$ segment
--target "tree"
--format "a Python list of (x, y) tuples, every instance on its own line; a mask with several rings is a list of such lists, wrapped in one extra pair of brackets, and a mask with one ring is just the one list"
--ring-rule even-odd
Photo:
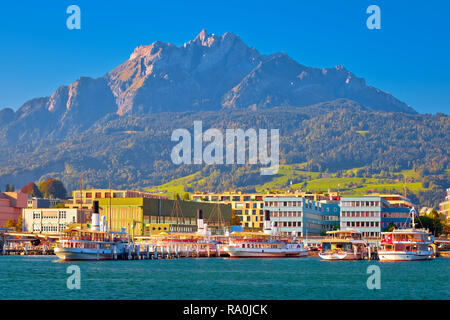
[(436, 236), (438, 236), (442, 233), (443, 229), (443, 226), (441, 221), (440, 218), (435, 216), (430, 213), (430, 215), (428, 216), (419, 216), (416, 222), (416, 227), (421, 228), (419, 227), (424, 228), (429, 230), (429, 232)]
[(57, 198), (62, 199), (66, 198), (67, 192), (62, 182), (58, 179), (52, 178), (50, 178), (45, 181), (41, 181), (39, 184), (39, 189), (42, 194), (45, 198)]
[(18, 218), (18, 220), (15, 227), (15, 231), (20, 232), (22, 231), (23, 225), (23, 217), (21, 213)]
[(42, 196), (42, 194), (38, 187), (34, 182), (30, 182), (30, 183), (22, 187), (21, 192), (31, 195), (31, 196), (41, 198)]
[(323, 229), (320, 231), (320, 236), (326, 236), (327, 235), (327, 231)]
[(189, 193), (185, 192), (187, 193), (184, 193), (182, 200), (190, 200), (190, 196)]
[(396, 227), (393, 223), (389, 223), (389, 224), (385, 229), (384, 231), (387, 232), (392, 232)]
[(11, 219), (8, 219), (4, 225), (3, 227), (6, 228), (15, 229), (17, 225), (17, 222)]
[(14, 185), (10, 184), (6, 184), (5, 192), (14, 192), (15, 190), (15, 189)]
[(65, 203), (59, 203), (55, 205), (54, 204), (53, 208), (65, 208)]
[(334, 230), (339, 230), (340, 228), (339, 224), (335, 221), (334, 220), (333, 229)]

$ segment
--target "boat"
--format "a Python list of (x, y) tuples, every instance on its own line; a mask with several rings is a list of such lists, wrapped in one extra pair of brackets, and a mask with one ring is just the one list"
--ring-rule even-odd
[(292, 257), (304, 257), (308, 255), (308, 251), (304, 246), (302, 242), (294, 239), (289, 241), (280, 239), (261, 233), (240, 233), (230, 237), (229, 244), (224, 247), (224, 251), (232, 258), (269, 258)]
[(83, 229), (71, 228), (62, 231), (63, 235), (59, 240), (54, 250), (55, 255), (63, 261), (84, 260), (109, 260), (114, 259), (125, 253), (128, 245), (128, 236), (124, 230), (120, 231), (110, 231), (106, 230), (106, 220), (104, 218), (100, 224), (98, 201), (93, 201), (93, 208), (91, 229)]
[(425, 260), (429, 260), (435, 258), (435, 252), (432, 247), (433, 241), (432, 235), (423, 229), (399, 229), (389, 232), (382, 232), (381, 249), (378, 251), (379, 261), (404, 261)]
[(328, 231), (327, 233), (327, 237), (321, 241), (321, 250), (319, 254), (319, 257), (325, 260), (360, 260), (364, 259), (367, 253), (367, 243), (364, 239), (361, 232), (351, 229), (344, 230)]
[(105, 232), (93, 230), (71, 229), (63, 230), (63, 234), (54, 250), (55, 255), (62, 261), (85, 260), (110, 260), (123, 254), (124, 254), (128, 240), (122, 236), (125, 234), (121, 232)]

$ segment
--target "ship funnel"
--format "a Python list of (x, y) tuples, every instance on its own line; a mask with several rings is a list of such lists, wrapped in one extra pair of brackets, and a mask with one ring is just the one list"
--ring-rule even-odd
[(270, 220), (270, 212), (269, 210), (265, 210), (264, 213), (264, 233), (268, 234), (272, 234), (272, 228)]
[(206, 222), (205, 224), (203, 217), (203, 213), (202, 209), (198, 209), (197, 212), (197, 231), (199, 234), (206, 235), (210, 235), (210, 231), (208, 230), (208, 226)]
[(99, 202), (95, 200), (96, 201), (93, 201), (92, 213), (91, 230), (95, 231), (99, 231), (100, 230), (100, 226), (99, 207)]

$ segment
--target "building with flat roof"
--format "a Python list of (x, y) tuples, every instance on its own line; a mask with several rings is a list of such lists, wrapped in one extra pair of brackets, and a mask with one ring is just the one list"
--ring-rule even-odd
[(411, 226), (410, 205), (410, 201), (403, 197), (399, 198), (395, 197), (394, 198), (384, 195), (366, 195), (357, 197), (341, 197), (340, 210), (341, 214), (340, 219), (341, 229), (356, 229), (362, 232), (365, 237), (380, 237), (381, 232), (385, 230), (391, 223), (397, 228), (410, 228)]
[(22, 209), (27, 207), (27, 203), (28, 195), (24, 193), (20, 192), (0, 192), (0, 227), (4, 226), (8, 220), (11, 220), (17, 222), (20, 215), (21, 215)]
[(27, 207), (30, 208), (51, 208), (58, 204), (63, 203), (65, 203), (65, 201), (60, 199), (49, 199), (45, 198), (29, 197), (27, 201)]
[(193, 201), (210, 202), (230, 204), (235, 215), (239, 217), (241, 221), (241, 225), (247, 230), (263, 230), (264, 210), (264, 197), (271, 196), (295, 196), (293, 197), (301, 196), (305, 198), (317, 201), (322, 200), (329, 199), (329, 197), (322, 194), (312, 194), (299, 191), (273, 193), (269, 192), (263, 193), (245, 193), (238, 191), (239, 192), (228, 191), (230, 192), (214, 193), (195, 193), (193, 196)]
[(22, 231), (31, 233), (52, 234), (57, 234), (66, 229), (71, 224), (79, 223), (81, 215), (81, 211), (79, 209), (69, 208), (24, 208), (22, 214), (23, 214)]
[(72, 203), (67, 206), (73, 208), (92, 209), (92, 205), (94, 200), (106, 199), (113, 198), (145, 198), (164, 199), (168, 199), (167, 197), (161, 196), (156, 195), (151, 193), (131, 190), (105, 189), (86, 189), (81, 190), (74, 190), (72, 193)]
[(197, 232), (197, 210), (202, 210), (204, 220), (213, 233), (223, 233), (225, 228), (229, 228), (231, 224), (232, 211), (230, 204), (194, 202), (196, 201), (171, 200), (159, 198), (141, 197), (136, 198), (103, 198), (99, 199), (100, 216), (105, 216), (109, 230), (122, 230), (124, 227), (126, 232), (139, 236), (142, 235), (149, 235), (161, 228), (161, 231), (175, 232)]
[(271, 224), (278, 235), (291, 235), (303, 237), (312, 236), (320, 236), (323, 232), (333, 230), (334, 226), (339, 226), (339, 220), (340, 210), (338, 201), (328, 200), (321, 200), (317, 201), (303, 197), (287, 196), (269, 196), (264, 198), (264, 210), (269, 210)]
[(450, 188), (447, 188), (446, 193), (447, 193), (444, 201), (439, 204), (439, 213), (443, 215), (446, 219), (450, 219)]

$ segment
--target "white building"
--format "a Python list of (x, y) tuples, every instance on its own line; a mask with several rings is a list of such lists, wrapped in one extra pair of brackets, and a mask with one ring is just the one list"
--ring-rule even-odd
[(23, 218), (23, 231), (27, 232), (49, 234), (56, 234), (67, 228), (68, 225), (74, 223), (79, 223), (81, 213), (78, 209), (64, 208), (42, 208), (38, 209), (32, 208), (22, 210)]

